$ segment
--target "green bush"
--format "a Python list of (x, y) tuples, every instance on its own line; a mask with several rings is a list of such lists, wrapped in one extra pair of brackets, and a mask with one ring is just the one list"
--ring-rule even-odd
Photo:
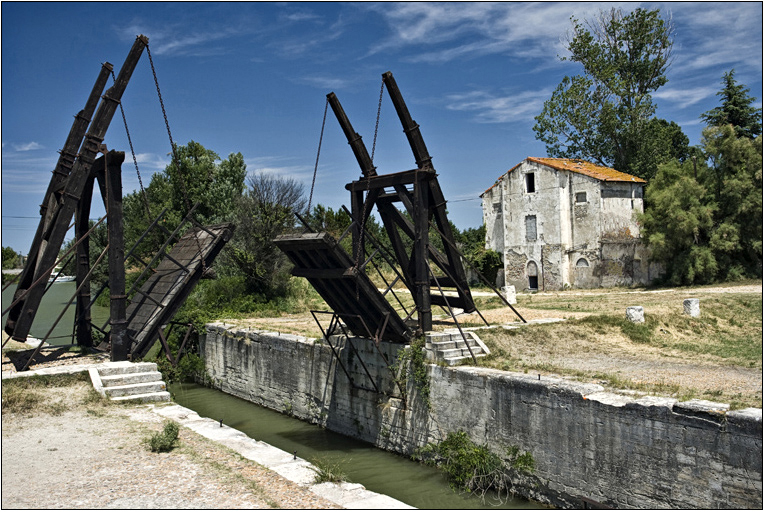
[(179, 425), (172, 421), (165, 423), (162, 433), (161, 431), (153, 435), (148, 441), (151, 452), (169, 452), (174, 448), (178, 438), (179, 430)]
[(444, 472), (453, 490), (484, 495), (488, 491), (492, 489), (499, 491), (507, 490), (511, 475), (515, 472), (530, 474), (534, 471), (535, 465), (532, 455), (528, 452), (521, 453), (517, 446), (509, 447), (506, 451), (506, 458), (501, 457), (490, 450), (487, 445), (478, 445), (471, 440), (464, 430), (448, 433), (445, 440), (437, 444), (430, 443), (413, 454), (414, 459), (439, 468)]

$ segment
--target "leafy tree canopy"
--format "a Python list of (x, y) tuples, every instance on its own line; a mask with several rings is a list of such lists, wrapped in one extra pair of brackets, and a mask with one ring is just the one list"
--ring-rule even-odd
[[(246, 167), (242, 153), (232, 153), (223, 162), (215, 152), (191, 140), (186, 146), (176, 146), (176, 158), (161, 172), (155, 173), (152, 177), (145, 196), (139, 191), (126, 195), (123, 202), (126, 247), (130, 247), (139, 238), (154, 219), (163, 209), (167, 208), (163, 223), (170, 231), (174, 230), (195, 203), (200, 203), (194, 215), (196, 220), (204, 225), (229, 221), (233, 218), (237, 199), (242, 195), (246, 173)], [(153, 253), (160, 247), (166, 236), (155, 229), (151, 236), (141, 245), (141, 253)]]
[[(601, 12), (597, 18), (583, 23), (572, 17), (573, 32), (568, 42), (569, 57), (561, 57), (582, 64), (585, 74), (564, 77), (537, 117), (534, 129), (537, 139), (545, 143), (549, 156), (585, 159), (648, 179), (656, 172), (657, 158), (679, 158), (687, 152), (687, 140), (677, 125), (653, 118), (656, 109), (650, 94), (667, 82), (666, 72), (671, 62), (673, 31), (671, 20), (664, 20), (657, 10), (637, 9), (625, 15), (619, 8)], [(672, 132), (668, 139), (666, 131)]]
[(2, 247), (2, 269), (14, 269), (19, 261), (19, 254), (15, 250), (10, 247)]
[(703, 131), (704, 160), (668, 163), (660, 166), (658, 173), (646, 188), (646, 201), (650, 206), (641, 218), (652, 252), (652, 258), (666, 266), (668, 280), (675, 286), (761, 276), (762, 270), (762, 134), (755, 139), (745, 136), (739, 137), (732, 124), (720, 127), (710, 126)]
[(723, 89), (716, 94), (721, 97), (722, 105), (704, 113), (700, 116), (708, 125), (720, 127), (726, 125), (732, 125), (738, 137), (754, 138), (762, 133), (762, 110), (753, 107), (754, 97), (748, 96), (749, 88), (737, 83), (734, 78), (735, 70), (729, 71), (722, 76)]

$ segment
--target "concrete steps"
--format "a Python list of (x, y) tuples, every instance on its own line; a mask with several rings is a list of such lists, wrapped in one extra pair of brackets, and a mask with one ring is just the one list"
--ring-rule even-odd
[(460, 333), (430, 333), (426, 334), (426, 342), (425, 346), (427, 359), (438, 362), (443, 362), (450, 366), (461, 364), (463, 361), (472, 362), (471, 350), (475, 358), (486, 357), (490, 352), (477, 335), (471, 331), (464, 331), (466, 340)]
[(95, 389), (102, 395), (115, 401), (136, 400), (143, 402), (156, 401), (170, 401), (170, 396), (155, 363), (108, 362), (90, 369), (90, 377)]

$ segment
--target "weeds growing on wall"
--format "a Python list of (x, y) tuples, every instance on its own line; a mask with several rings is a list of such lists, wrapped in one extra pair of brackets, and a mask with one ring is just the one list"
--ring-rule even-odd
[(427, 409), (430, 410), (431, 405), (430, 400), (430, 382), (424, 354), (425, 338), (420, 338), (415, 340), (408, 346), (399, 351), (397, 358), (396, 366), (390, 369), (395, 373), (401, 369), (398, 380), (401, 389), (405, 390), (408, 379), (412, 378), (414, 386)]
[(438, 468), (444, 472), (453, 490), (475, 494), (484, 498), (489, 491), (497, 491), (497, 498), (508, 497), (511, 478), (514, 474), (532, 474), (535, 468), (534, 460), (530, 452), (523, 452), (516, 446), (508, 447), (503, 457), (493, 452), (485, 445), (478, 445), (471, 440), (464, 430), (448, 433), (446, 439), (436, 444), (430, 443), (414, 452), (413, 459)]
[(340, 483), (346, 481), (347, 477), (342, 471), (341, 466), (342, 461), (337, 461), (320, 458), (315, 458), (310, 461), (313, 466), (311, 469), (315, 472), (314, 483), (316, 484), (328, 482), (333, 483)]

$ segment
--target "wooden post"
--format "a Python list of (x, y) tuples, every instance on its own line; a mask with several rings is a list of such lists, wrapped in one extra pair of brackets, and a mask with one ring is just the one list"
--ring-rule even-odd
[(127, 325), (126, 310), (124, 248), (121, 165), (125, 157), (124, 152), (110, 151), (106, 156), (105, 170), (108, 208), (107, 215), (109, 243), (108, 261), (109, 271), (110, 306), (110, 319), (111, 361), (123, 361), (128, 359), (128, 351), (129, 347), (126, 332)]
[[(49, 232), (43, 234), (40, 251), (31, 282), (35, 282), (46, 274), (49, 275), (62, 245), (78, 202), (81, 198), (84, 187), (107, 130), (126, 87), (144, 48), (148, 45), (148, 37), (138, 36), (122, 67), (114, 85), (106, 91), (80, 148), (79, 154), (65, 183), (60, 203), (51, 215), (51, 223)], [(6, 330), (13, 326), (13, 339), (22, 341), (26, 339), (44, 293), (44, 286), (39, 286), (33, 290), (30, 290), (25, 300), (20, 302), (18, 306), (10, 312)]]
[(419, 173), (414, 183), (415, 209), (414, 225), (415, 230), (414, 237), (415, 282), (417, 301), (418, 321), (419, 327), (423, 334), (427, 331), (432, 330), (432, 318), (430, 288), (430, 278), (428, 270), (428, 249), (429, 245), (428, 234), (429, 230), (428, 217), (428, 189), (426, 173)]
[[(93, 347), (92, 337), (90, 305), (91, 296), (89, 272), (90, 268), (89, 247), (89, 237), (85, 237), (76, 248), (76, 282), (79, 291), (76, 300), (75, 317), (76, 337), (78, 346)], [(89, 229), (89, 218), (94, 182), (94, 178), (90, 177), (85, 186), (81, 200), (75, 213), (75, 240), (80, 240)]]
[[(61, 152), (43, 201), (40, 206), (41, 221), (38, 227), (25, 263), (14, 298), (18, 297), (34, 283), (37, 263), (41, 247), (44, 243), (43, 237), (49, 232), (50, 226), (56, 203), (60, 197), (56, 191), (67, 178), (75, 161), (78, 150), (108, 79), (109, 74), (113, 68), (110, 63), (104, 63), (84, 108), (76, 115), (64, 146)], [(16, 333), (16, 323), (21, 315), (25, 301), (21, 301), (9, 314), (5, 329), (6, 333), (12, 336), (17, 340), (24, 341), (28, 333), (28, 328), (19, 329), (23, 332)], [(40, 286), (44, 288), (44, 281)]]

